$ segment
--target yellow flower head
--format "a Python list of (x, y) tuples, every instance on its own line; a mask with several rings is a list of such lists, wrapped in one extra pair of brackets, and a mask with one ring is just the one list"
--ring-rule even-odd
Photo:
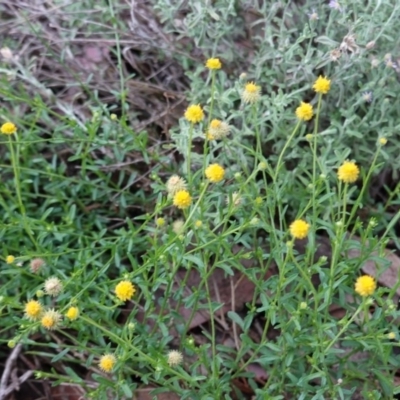
[(307, 237), (309, 231), (310, 225), (305, 221), (301, 219), (298, 219), (293, 222), (292, 223), (289, 228), (291, 235), (296, 239), (303, 239)]
[(396, 338), (396, 333), (394, 332), (390, 332), (390, 334), (389, 332), (387, 336), (388, 338), (388, 339), (392, 340)]
[(115, 365), (117, 360), (116, 361), (116, 357), (112, 354), (104, 354), (100, 359), (98, 364), (101, 370), (102, 370), (107, 373), (111, 372)]
[(180, 209), (184, 209), (188, 208), (191, 204), (192, 199), (190, 194), (188, 191), (184, 190), (180, 190), (175, 194), (173, 199), (173, 203), (176, 207)]
[(135, 286), (129, 281), (125, 280), (117, 284), (115, 288), (115, 293), (118, 298), (122, 301), (130, 300), (132, 298), (136, 291), (136, 290)]
[(45, 281), (44, 288), (46, 294), (53, 296), (57, 296), (62, 292), (63, 288), (62, 282), (56, 277), (51, 277)]
[(195, 225), (196, 228), (200, 228), (203, 224), (201, 220), (196, 220)]
[(39, 319), (42, 313), (43, 309), (41, 303), (35, 300), (31, 300), (25, 304), (25, 317), (33, 321)]
[(79, 308), (74, 306), (71, 306), (67, 311), (65, 315), (68, 319), (72, 321), (77, 319), (79, 315)]
[(212, 182), (215, 183), (219, 182), (224, 179), (225, 172), (224, 168), (218, 164), (216, 163), (212, 164), (206, 168), (205, 173), (206, 177)]
[(176, 350), (171, 350), (168, 354), (167, 363), (172, 367), (178, 365), (182, 362), (183, 358), (182, 353)]
[(190, 105), (187, 109), (184, 115), (187, 120), (192, 123), (197, 123), (203, 120), (204, 116), (204, 113), (200, 105)]
[(159, 227), (163, 227), (165, 224), (165, 219), (161, 217), (160, 217), (156, 219), (156, 226)]
[(330, 83), (331, 81), (325, 77), (321, 76), (319, 76), (315, 82), (313, 86), (313, 88), (316, 93), (320, 93), (325, 94), (329, 92), (330, 88)]
[(383, 146), (387, 144), (387, 139), (385, 137), (381, 137), (379, 140), (379, 144)]
[(219, 119), (213, 119), (210, 124), (209, 130), (208, 131), (207, 138), (210, 140), (217, 140), (221, 139), (225, 137), (229, 134), (230, 130), (230, 126), (226, 122), (218, 120)]
[(258, 196), (257, 198), (256, 196), (255, 203), (256, 205), (260, 205), (264, 202), (263, 201), (262, 197)]
[(61, 314), (53, 309), (50, 309), (44, 313), (41, 319), (41, 325), (45, 328), (49, 330), (53, 330), (57, 328), (62, 318)]
[(166, 188), (169, 196), (172, 197), (179, 191), (184, 190), (186, 190), (187, 186), (186, 181), (182, 178), (177, 175), (172, 175), (168, 180), (166, 184)]
[(358, 166), (352, 161), (346, 161), (339, 167), (338, 172), (338, 179), (344, 182), (345, 183), (353, 183), (358, 179), (359, 173), (360, 172)]
[(11, 264), (15, 261), (15, 257), (12, 255), (8, 255), (6, 258), (6, 262), (7, 264)]
[(0, 128), (1, 133), (7, 135), (11, 135), (15, 133), (16, 133), (17, 129), (15, 125), (11, 122), (5, 122)]
[(307, 121), (311, 119), (313, 116), (313, 108), (311, 104), (309, 103), (301, 102), (301, 104), (296, 110), (296, 116), (301, 120)]
[(366, 297), (373, 294), (376, 288), (376, 282), (374, 278), (368, 275), (366, 275), (359, 277), (356, 281), (355, 285), (355, 289), (356, 293), (363, 297)]
[(261, 95), (261, 87), (257, 85), (253, 82), (249, 82), (245, 85), (244, 89), (241, 94), (242, 101), (245, 103), (254, 103), (258, 101), (260, 99)]
[(209, 58), (206, 63), (206, 67), (211, 70), (213, 70), (220, 69), (222, 65), (219, 59), (217, 58)]

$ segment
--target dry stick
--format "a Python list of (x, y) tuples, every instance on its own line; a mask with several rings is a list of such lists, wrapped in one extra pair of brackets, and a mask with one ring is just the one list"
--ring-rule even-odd
[[(10, 389), (6, 389), (7, 384), (9, 376), (10, 376), (12, 366), (13, 366), (15, 361), (18, 357), (19, 353), (20, 353), (22, 348), (22, 344), (21, 343), (16, 345), (10, 355), (7, 359), (6, 364), (4, 367), (4, 371), (0, 382), (0, 400), (3, 400), (7, 395)], [(13, 387), (11, 391), (15, 389)]]

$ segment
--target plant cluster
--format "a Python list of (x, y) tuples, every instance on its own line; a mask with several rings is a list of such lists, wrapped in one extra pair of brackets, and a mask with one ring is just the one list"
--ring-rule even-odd
[[(392, 101), (398, 72), (395, 57), (371, 43), (387, 36), (400, 7), (383, 1), (379, 9), (371, 2), (312, 4), (316, 9), (277, 2), (268, 6), (246, 2), (262, 17), (252, 25), (257, 49), (250, 71), (234, 75), (226, 66), (235, 65), (233, 45), (227, 29), (238, 39), (244, 16), (227, 0), (206, 5), (194, 0), (172, 4), (162, 0), (154, 2), (167, 30), (192, 39), (197, 48), (214, 55), (198, 66), (179, 54), (192, 82), (190, 103), (170, 133), (172, 142), (165, 149), (152, 141), (150, 132), (136, 132), (130, 123), (127, 102), (118, 116), (109, 106), (96, 103), (88, 120), (81, 120), (69, 112), (61, 113), (39, 93), (32, 98), (6, 75), (0, 91), (8, 105), (30, 105), (26, 114), (1, 111), (2, 180), (0, 189), (3, 218), (0, 232), (3, 243), (0, 296), (2, 343), (12, 349), (22, 343), (27, 354), (50, 362), (35, 373), (36, 379), (49, 379), (55, 384), (67, 383), (80, 385), (91, 399), (132, 398), (141, 388), (152, 388), (152, 396), (171, 391), (183, 399), (247, 398), (237, 383), (245, 381), (246, 389), (259, 399), (350, 399), (359, 394), (370, 399), (390, 399), (398, 391), (393, 377), (400, 364), (392, 352), (398, 345), (396, 294), (400, 287), (399, 279), (390, 287), (378, 286), (380, 277), (390, 266), (385, 250), (389, 240), (399, 248), (395, 230), (400, 217), (398, 193), (400, 185), (385, 188), (383, 204), (370, 197), (370, 186), (388, 163), (396, 175), (399, 164), (394, 136), (399, 126), (398, 111)], [(16, 75), (27, 77), (30, 70), (15, 64)], [(175, 15), (184, 5), (186, 18), (179, 24)], [(365, 262), (375, 263), (375, 273), (364, 273)], [(171, 162), (171, 149), (180, 155), (182, 162)], [(376, 12), (374, 25), (364, 16)], [(297, 16), (294, 24), (287, 18), (292, 12)], [(321, 19), (327, 21), (322, 35)], [(92, 383), (84, 378), (88, 369)]]

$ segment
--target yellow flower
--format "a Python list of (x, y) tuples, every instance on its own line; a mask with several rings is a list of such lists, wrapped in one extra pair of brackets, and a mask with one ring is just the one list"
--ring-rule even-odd
[(390, 334), (389, 332), (387, 336), (388, 338), (388, 339), (392, 340), (396, 338), (396, 336), (395, 332), (390, 332)]
[(159, 227), (163, 227), (165, 224), (165, 219), (161, 217), (160, 217), (156, 219), (156, 226)]
[(289, 228), (291, 235), (296, 239), (302, 239), (306, 237), (307, 237), (309, 231), (310, 225), (305, 221), (301, 219), (298, 219), (293, 222), (292, 223)]
[(168, 353), (168, 357), (167, 362), (171, 367), (178, 365), (182, 362), (183, 358), (182, 353), (176, 350), (172, 350)]
[(339, 167), (338, 172), (338, 179), (346, 183), (353, 183), (358, 179), (359, 173), (360, 172), (358, 167), (354, 162), (350, 161), (346, 161)]
[(136, 290), (135, 286), (129, 281), (125, 280), (117, 284), (116, 288), (115, 286), (115, 291), (116, 295), (120, 300), (124, 301), (128, 300), (132, 298), (136, 291)]
[(196, 228), (200, 228), (202, 225), (203, 224), (201, 220), (196, 220), (195, 225)]
[(40, 302), (39, 302), (35, 300), (31, 300), (25, 304), (25, 317), (31, 320), (38, 320), (42, 314), (43, 308)]
[(363, 297), (366, 297), (373, 294), (376, 288), (376, 282), (374, 278), (368, 275), (366, 275), (359, 277), (356, 281), (355, 285), (355, 289), (356, 293)]
[(219, 119), (213, 119), (210, 124), (210, 126), (207, 135), (206, 135), (208, 140), (217, 140), (221, 139), (225, 137), (229, 134), (230, 130), (230, 126), (226, 122), (218, 120)]
[(77, 319), (79, 315), (79, 311), (78, 307), (72, 306), (67, 311), (65, 315), (68, 319), (72, 321)]
[(313, 86), (313, 90), (314, 89), (316, 93), (320, 93), (325, 94), (329, 92), (330, 88), (330, 80), (325, 77), (321, 76), (319, 76), (315, 82)]
[(218, 164), (214, 163), (216, 164), (212, 164), (206, 168), (205, 173), (206, 177), (212, 182), (215, 183), (219, 182), (224, 179), (225, 172), (224, 168)]
[(264, 202), (263, 201), (262, 197), (258, 196), (257, 198), (256, 196), (255, 203), (256, 205), (260, 205)]
[(104, 354), (100, 359), (98, 364), (101, 370), (102, 370), (107, 373), (111, 372), (115, 365), (117, 360), (116, 361), (116, 357), (112, 354)]
[(301, 104), (296, 110), (296, 116), (301, 120), (307, 121), (311, 119), (313, 116), (313, 108), (311, 104), (303, 102), (301, 102)]
[(379, 144), (383, 146), (387, 144), (387, 139), (385, 137), (381, 137), (379, 140)]
[(184, 209), (188, 208), (191, 204), (192, 199), (188, 191), (184, 190), (180, 190), (175, 194), (173, 199), (173, 203), (176, 207), (180, 209)]
[(197, 123), (203, 120), (204, 116), (204, 113), (200, 105), (190, 105), (187, 109), (184, 115), (187, 120), (192, 123)]
[(177, 175), (172, 175), (168, 180), (166, 184), (166, 188), (169, 196), (171, 197), (175, 195), (178, 191), (185, 190), (186, 190), (187, 186), (186, 181), (182, 178)]
[(11, 135), (15, 133), (16, 133), (17, 129), (15, 125), (11, 122), (5, 122), (0, 128), (1, 133), (7, 135)]
[(6, 258), (6, 262), (7, 264), (11, 264), (15, 261), (15, 257), (12, 255), (8, 255)]
[(245, 86), (245, 87), (241, 94), (242, 101), (245, 103), (254, 103), (256, 102), (260, 99), (261, 95), (261, 87), (257, 85), (253, 82), (248, 82)]
[(206, 67), (212, 70), (220, 69), (222, 65), (219, 59), (217, 58), (209, 58), (206, 63)]
[(45, 328), (49, 330), (52, 330), (57, 328), (60, 322), (62, 317), (61, 314), (53, 309), (50, 309), (44, 313), (41, 319), (41, 325)]

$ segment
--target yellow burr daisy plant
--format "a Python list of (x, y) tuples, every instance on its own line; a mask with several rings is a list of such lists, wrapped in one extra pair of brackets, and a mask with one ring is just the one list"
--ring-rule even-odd
[(122, 301), (126, 301), (131, 299), (134, 295), (136, 293), (136, 289), (134, 285), (129, 281), (125, 280), (123, 280), (116, 285), (115, 289), (115, 293), (118, 299)]
[(216, 70), (221, 68), (222, 66), (221, 61), (217, 58), (209, 58), (206, 63), (206, 67), (211, 70)]
[(296, 220), (290, 224), (289, 230), (294, 239), (303, 239), (307, 237), (310, 227), (310, 226), (305, 220), (301, 219)]
[(30, 320), (35, 321), (35, 320), (39, 320), (41, 315), (43, 311), (43, 307), (40, 302), (39, 302), (35, 300), (29, 300), (25, 305), (25, 317)]
[(180, 209), (184, 209), (188, 208), (191, 204), (192, 200), (191, 196), (189, 192), (185, 190), (180, 190), (174, 195), (173, 199), (173, 203), (176, 207)]
[(319, 76), (315, 82), (313, 86), (314, 91), (317, 93), (326, 94), (328, 93), (330, 89), (330, 85), (331, 81), (325, 77), (321, 76)]
[(243, 102), (246, 103), (255, 103), (260, 100), (261, 96), (261, 87), (253, 82), (248, 82), (242, 91), (241, 96)]
[(210, 180), (210, 182), (216, 183), (222, 181), (224, 178), (225, 172), (224, 168), (220, 165), (216, 163), (210, 165), (206, 168), (205, 173), (206, 177)]
[(204, 114), (203, 110), (200, 105), (190, 105), (185, 112), (184, 117), (190, 122), (194, 124), (200, 122), (204, 119)]
[(79, 308), (75, 306), (71, 306), (67, 311), (65, 315), (70, 321), (72, 321), (76, 320), (79, 316)]
[(16, 133), (17, 129), (14, 123), (10, 122), (5, 122), (7, 123), (2, 124), (0, 128), (0, 132), (5, 135), (11, 135), (15, 133)]
[(364, 275), (358, 278), (357, 279), (355, 285), (355, 292), (360, 295), (360, 296), (365, 297), (372, 295), (376, 289), (377, 284), (374, 278), (368, 275)]
[(354, 183), (358, 178), (360, 171), (358, 167), (355, 162), (351, 161), (345, 161), (339, 168), (337, 173), (338, 177), (339, 180), (344, 182), (345, 183)]
[(312, 105), (309, 103), (301, 102), (300, 106), (296, 109), (296, 114), (297, 118), (301, 120), (306, 121), (310, 120), (313, 116), (314, 114)]
[(117, 360), (115, 356), (113, 354), (107, 353), (109, 354), (104, 354), (100, 359), (98, 365), (101, 370), (107, 373), (110, 373), (113, 369), (115, 365)]

